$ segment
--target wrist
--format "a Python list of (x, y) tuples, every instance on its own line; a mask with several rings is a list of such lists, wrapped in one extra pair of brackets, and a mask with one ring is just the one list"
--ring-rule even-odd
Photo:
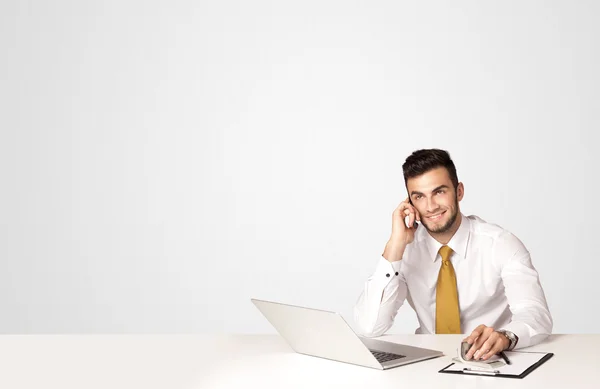
[(401, 243), (394, 239), (390, 239), (387, 244), (382, 255), (384, 258), (390, 262), (398, 261), (402, 259), (406, 245)]
[(516, 346), (518, 342), (518, 338), (515, 334), (510, 331), (504, 330), (499, 330), (496, 332), (499, 332), (508, 341), (508, 345), (509, 346), (505, 347), (505, 350), (509, 351), (513, 350)]

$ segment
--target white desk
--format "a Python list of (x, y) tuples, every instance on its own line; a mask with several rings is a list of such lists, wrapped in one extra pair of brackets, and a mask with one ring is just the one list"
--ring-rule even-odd
[(438, 373), (450, 360), (463, 336), (449, 335), (388, 335), (381, 339), (445, 351), (446, 356), (383, 371), (295, 354), (278, 335), (0, 335), (0, 388), (40, 388), (83, 389), (152, 388), (185, 389), (254, 388), (359, 388), (363, 389), (400, 388), (454, 388), (459, 389), (482, 388), (533, 388), (556, 389), (600, 388), (600, 335), (553, 335), (544, 343), (528, 349), (555, 353), (554, 357), (523, 379), (466, 376)]

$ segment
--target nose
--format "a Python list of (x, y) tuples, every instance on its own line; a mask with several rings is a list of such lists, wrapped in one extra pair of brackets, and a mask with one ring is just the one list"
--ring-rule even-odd
[(433, 197), (429, 197), (427, 201), (427, 212), (430, 213), (434, 213), (438, 208), (438, 206)]

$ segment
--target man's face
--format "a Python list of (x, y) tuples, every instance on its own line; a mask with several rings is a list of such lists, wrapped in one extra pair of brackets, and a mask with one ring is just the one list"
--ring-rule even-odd
[(457, 218), (459, 211), (460, 213), (459, 202), (463, 196), (463, 184), (460, 182), (456, 191), (448, 173), (445, 168), (441, 167), (427, 172), (422, 175), (407, 180), (407, 187), (409, 195), (413, 205), (421, 215), (421, 222), (429, 232), (436, 233), (443, 233), (451, 229)]

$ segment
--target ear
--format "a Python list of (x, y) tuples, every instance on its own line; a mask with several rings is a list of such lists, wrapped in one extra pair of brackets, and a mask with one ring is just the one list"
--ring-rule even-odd
[(464, 196), (464, 186), (462, 182), (459, 182), (458, 186), (457, 187), (457, 197), (458, 201), (461, 201)]

